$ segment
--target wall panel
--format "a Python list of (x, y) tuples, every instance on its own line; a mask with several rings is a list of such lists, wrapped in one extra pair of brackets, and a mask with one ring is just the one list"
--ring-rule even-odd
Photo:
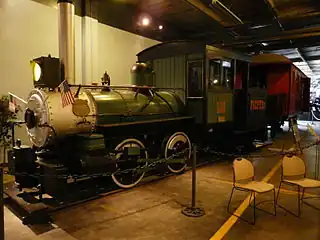
[(99, 77), (106, 71), (108, 72), (111, 78), (111, 85), (121, 85), (130, 83), (130, 70), (133, 65), (137, 60), (136, 54), (144, 49), (149, 47), (158, 43), (158, 42), (150, 39), (132, 34), (115, 28), (104, 25), (99, 23), (98, 31), (98, 35), (99, 55), (94, 64), (98, 64)]

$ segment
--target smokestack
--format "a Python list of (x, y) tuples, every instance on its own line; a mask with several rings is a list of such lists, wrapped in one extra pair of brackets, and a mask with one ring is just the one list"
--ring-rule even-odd
[(75, 43), (74, 10), (74, 5), (72, 0), (58, 0), (58, 17), (59, 39), (59, 57), (64, 67), (64, 72), (65, 78), (69, 84), (75, 84)]

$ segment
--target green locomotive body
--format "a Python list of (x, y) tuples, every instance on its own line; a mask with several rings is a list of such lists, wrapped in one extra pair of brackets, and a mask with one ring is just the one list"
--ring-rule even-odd
[(167, 91), (161, 91), (149, 89), (132, 89), (132, 88), (124, 90), (119, 88), (119, 90), (110, 88), (110, 91), (91, 92), (95, 102), (97, 110), (97, 125), (105, 125), (125, 122), (144, 121), (167, 118), (178, 116), (184, 112), (184, 105), (180, 98), (174, 93)]

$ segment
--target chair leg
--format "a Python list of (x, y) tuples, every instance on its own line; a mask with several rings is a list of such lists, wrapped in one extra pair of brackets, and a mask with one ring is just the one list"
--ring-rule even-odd
[(304, 198), (305, 190), (305, 188), (303, 188), (302, 192), (301, 203), (302, 209), (304, 205), (304, 204), (308, 205), (308, 206), (313, 208), (314, 209), (318, 211), (320, 211), (320, 208), (317, 207), (303, 200), (306, 199), (319, 199), (320, 197), (320, 196), (314, 197), (308, 197)]
[(282, 181), (280, 181), (280, 183), (277, 194), (276, 201), (276, 205), (278, 202), (278, 200), (279, 196), (282, 183)]
[(300, 186), (298, 186), (298, 216), (299, 218), (301, 214), (301, 210), (300, 197)]
[(227, 209), (228, 213), (231, 213), (229, 209), (232, 198), (235, 187), (233, 187), (232, 190), (229, 200)]
[[(300, 209), (303, 208), (303, 202), (305, 190), (305, 188), (302, 188), (302, 192), (300, 200)], [(300, 218), (300, 214), (299, 212), (299, 216)], [(301, 210), (300, 211), (301, 213)]]
[[(252, 222), (249, 221), (244, 218), (241, 217), (230, 211), (230, 206), (232, 199), (235, 188), (234, 186), (232, 189), (232, 192), (231, 192), (228, 204), (227, 211), (228, 213), (249, 223), (254, 225), (255, 223), (255, 210), (256, 206), (255, 201), (255, 197), (254, 200), (254, 210), (253, 208), (254, 214), (254, 221)], [(249, 205), (251, 200), (252, 194), (252, 193), (251, 191), (250, 198)]]
[[(276, 199), (276, 205), (279, 207), (283, 209), (289, 213), (295, 216), (300, 218), (302, 210), (303, 204), (303, 203), (312, 207), (320, 211), (320, 209), (315, 207), (310, 204), (309, 204), (306, 202), (304, 202), (305, 188), (301, 187), (298, 185), (296, 185), (298, 188), (297, 192), (298, 202), (297, 201), (298, 207), (298, 214), (291, 211), (287, 209), (279, 204), (278, 205), (278, 201), (281, 185), (282, 185), (282, 181), (281, 180), (279, 187)], [(301, 190), (299, 189), (302, 189), (302, 193), (301, 195)]]
[(250, 194), (249, 203), (250, 208), (251, 206), (251, 200), (253, 192), (251, 190)]
[(275, 189), (273, 189), (274, 197), (274, 214), (276, 217), (276, 193)]
[[(255, 224), (256, 216), (256, 196), (253, 196), (254, 203), (253, 212), (253, 216), (254, 214), (253, 219), (253, 226)], [(253, 195), (255, 194), (254, 192)]]
[[(300, 216), (295, 213), (286, 208), (278, 203), (279, 199), (280, 191), (281, 191), (281, 187), (283, 183), (284, 182), (280, 181), (280, 185), (279, 186), (277, 195), (276, 200), (276, 205), (284, 210), (289, 213), (297, 217), (298, 217)], [(300, 212), (300, 208), (299, 204), (300, 206), (299, 190), (298, 191), (298, 204), (299, 210)]]
[(303, 187), (302, 192), (301, 202), (303, 202), (305, 190), (305, 187), (304, 189)]

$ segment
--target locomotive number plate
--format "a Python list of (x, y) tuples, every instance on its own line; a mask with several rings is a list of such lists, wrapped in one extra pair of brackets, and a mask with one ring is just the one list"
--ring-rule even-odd
[(255, 110), (264, 110), (265, 108), (265, 101), (263, 100), (251, 100), (250, 103), (250, 110), (254, 111)]
[(220, 114), (225, 114), (226, 112), (226, 102), (224, 101), (218, 101), (217, 104), (217, 113)]

